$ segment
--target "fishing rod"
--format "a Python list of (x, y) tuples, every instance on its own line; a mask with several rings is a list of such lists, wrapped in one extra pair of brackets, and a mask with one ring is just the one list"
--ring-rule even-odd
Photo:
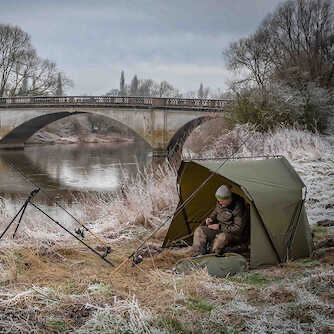
[(234, 157), (253, 134), (251, 133), (239, 146), (231, 156), (224, 159), (224, 161), (213, 171), (211, 173), (190, 195), (181, 205), (177, 207), (174, 213), (166, 218), (166, 220), (153, 231), (137, 248), (137, 249), (126, 258), (112, 271), (111, 275), (116, 273), (131, 259), (133, 259), (134, 264), (138, 264), (142, 262), (142, 257), (136, 255), (140, 249), (144, 246), (147, 241), (153, 237), (155, 233), (159, 231), (173, 216), (176, 217), (186, 206), (186, 205), (190, 203), (195, 196), (205, 184), (207, 184), (210, 180), (218, 171), (218, 170), (222, 168), (226, 162)]
[(0, 236), (0, 240), (5, 234), (14, 222), (21, 212), (21, 214), (19, 220), (13, 235), (13, 239), (15, 236), (17, 231), (20, 224), (22, 220), (22, 218), (28, 205), (29, 204), (36, 208), (36, 209), (42, 213), (52, 221), (59, 226), (85, 246), (90, 250), (97, 255), (103, 260), (109, 264), (114, 267), (114, 266), (110, 261), (106, 259), (107, 254), (110, 254), (106, 252), (103, 256), (95, 250), (82, 240), (53, 218), (49, 215), (47, 213), (34, 203), (32, 202), (32, 198), (40, 191), (40, 187), (32, 191), (27, 199), (21, 208), (8, 225)]
[[(13, 223), (19, 214), (21, 213), (20, 219), (18, 224), (13, 235), (14, 238), (19, 226), (26, 208), (29, 203), (41, 212), (75, 238), (85, 245), (89, 249), (92, 251), (106, 262), (113, 266), (114, 266), (111, 262), (106, 259), (107, 255), (111, 253), (111, 247), (94, 233), (86, 226), (82, 223), (71, 213), (55, 200), (48, 195), (49, 194), (39, 187), (27, 177), (25, 175), (21, 170), (17, 168), (11, 160), (7, 158), (7, 161), (11, 168), (12, 168), (28, 182), (33, 185), (36, 189), (32, 191), (28, 198), (14, 218), (12, 220), (0, 237), (0, 240), (2, 237)], [(41, 209), (32, 202), (31, 201), (33, 196), (35, 196), (40, 190), (50, 201), (54, 203), (60, 208), (64, 211), (77, 223), (82, 227), (82, 229), (78, 228), (74, 232), (82, 238), (85, 238), (84, 231), (88, 232), (92, 236), (106, 247), (104, 254), (102, 255), (96, 251), (67, 229)]]

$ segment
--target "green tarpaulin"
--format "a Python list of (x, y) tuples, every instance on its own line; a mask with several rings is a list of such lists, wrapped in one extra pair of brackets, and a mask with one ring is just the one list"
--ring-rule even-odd
[(175, 269), (176, 273), (183, 273), (187, 274), (194, 269), (201, 269), (206, 268), (209, 274), (213, 276), (221, 278), (229, 275), (233, 275), (247, 270), (247, 261), (242, 255), (230, 253), (223, 257), (210, 254), (204, 255), (199, 257), (182, 259), (176, 264)]
[(193, 232), (212, 210), (216, 205), (215, 193), (220, 184), (228, 184), (233, 192), (243, 197), (249, 209), (250, 217), (250, 239), (251, 267), (268, 264), (274, 264), (285, 262), (289, 259), (294, 259), (311, 256), (312, 248), (312, 239), (303, 200), (303, 192), (304, 184), (294, 169), (284, 157), (274, 157), (276, 158), (256, 159), (249, 160), (241, 159), (227, 161), (218, 171), (217, 168), (222, 164), (222, 160), (207, 160), (183, 161), (178, 172), (178, 178), (180, 205), (214, 172), (214, 175), (196, 194), (179, 214), (175, 214), (162, 247), (168, 247), (178, 242), (191, 240)]

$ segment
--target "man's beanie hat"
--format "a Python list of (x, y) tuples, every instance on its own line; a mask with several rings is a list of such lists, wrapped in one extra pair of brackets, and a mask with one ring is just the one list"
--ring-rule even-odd
[(216, 192), (216, 195), (215, 195), (217, 199), (227, 199), (231, 197), (232, 195), (230, 190), (227, 186), (223, 185), (219, 187)]

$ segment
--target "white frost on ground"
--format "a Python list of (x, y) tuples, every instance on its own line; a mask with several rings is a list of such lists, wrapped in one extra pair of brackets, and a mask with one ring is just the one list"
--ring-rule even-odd
[(312, 225), (320, 220), (329, 219), (334, 219), (334, 136), (322, 136), (318, 134), (292, 128), (292, 129), (281, 128), (269, 133), (264, 134), (259, 132), (252, 126), (238, 126), (216, 139), (204, 150), (197, 155), (193, 154), (188, 150), (187, 155), (193, 157), (198, 156), (203, 157), (232, 156), (239, 147), (238, 153), (234, 156), (245, 157), (263, 155), (282, 155), (286, 157), (296, 170), (307, 187), (308, 193), (306, 201), (306, 207), (309, 220)]
[(301, 160), (295, 161), (290, 161), (303, 180), (307, 187), (308, 191), (306, 202), (306, 206), (309, 222), (312, 225), (321, 220), (328, 219), (334, 220), (334, 156), (328, 157), (325, 159), (321, 159), (314, 161), (306, 161)]
[[(160, 291), (169, 290), (175, 301), (166, 310), (166, 314), (173, 313), (173, 319), (178, 319), (178, 313), (183, 324), (193, 324), (204, 333), (211, 333), (218, 328), (225, 333), (237, 333), (233, 326), (240, 326), (233, 318), (244, 323), (243, 331), (249, 333), (330, 333), (334, 327), (333, 317), (334, 311), (332, 300), (334, 284), (334, 277), (330, 265), (312, 268), (300, 263), (303, 267), (298, 276), (283, 277), (279, 282), (257, 287), (251, 280), (264, 275), (252, 272), (240, 276), (235, 280), (213, 278), (203, 271), (196, 272), (187, 277), (178, 276), (162, 271), (150, 271), (151, 285)], [(19, 285), (9, 288), (5, 286), (0, 289), (0, 306), (7, 310), (0, 313), (0, 330), (5, 327), (12, 333), (26, 333), (39, 332), (40, 323), (36, 322), (42, 309), (77, 303), (80, 298), (86, 302), (85, 307), (94, 310), (87, 321), (73, 333), (91, 333), (175, 333), (174, 328), (167, 330), (161, 325), (161, 314), (156, 314), (155, 308), (143, 307), (133, 295), (122, 300), (110, 299), (107, 304), (98, 304), (88, 297), (104, 292), (105, 286), (100, 282), (94, 282), (80, 295), (71, 295), (49, 288), (34, 286), (22, 291)], [(175, 172), (172, 168), (161, 171), (161, 177), (157, 180), (148, 172), (144, 176), (126, 184), (124, 192), (115, 197), (108, 194), (82, 198), (82, 211), (74, 211), (75, 215), (88, 222), (90, 227), (101, 236), (121, 240), (138, 237), (135, 233), (151, 230), (163, 221), (174, 209), (177, 202), (177, 195), (175, 187)], [(242, 156), (264, 154), (281, 154), (287, 157), (308, 187), (308, 195), (306, 204), (309, 220), (313, 224), (322, 219), (334, 219), (334, 165), (333, 142), (318, 135), (292, 129), (281, 129), (266, 135), (254, 132), (248, 142), (238, 154)], [(51, 224), (47, 225), (40, 216), (28, 216), (21, 228), (17, 240), (5, 242), (19, 247), (34, 241), (42, 247), (44, 242), (50, 242), (47, 248), (51, 250), (53, 242), (74, 243), (70, 236), (64, 240), (64, 235)], [(209, 149), (211, 156), (228, 155), (252, 129), (240, 127), (216, 140)], [(13, 213), (6, 210), (7, 206), (5, 200), (0, 203), (0, 230), (4, 227)], [(200, 310), (194, 319), (193, 303), (189, 297), (198, 292), (196, 307)], [(50, 317), (47, 321), (57, 324), (57, 318)], [(256, 299), (252, 299), (252, 292), (257, 294)], [(313, 265), (317, 261), (310, 260), (309, 264)], [(0, 272), (6, 264), (1, 263)], [(0, 277), (0, 282), (8, 279)]]

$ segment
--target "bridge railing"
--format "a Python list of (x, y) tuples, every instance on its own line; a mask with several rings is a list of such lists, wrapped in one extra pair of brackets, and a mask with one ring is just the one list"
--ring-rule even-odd
[(220, 108), (229, 103), (230, 103), (230, 100), (224, 100), (194, 99), (171, 98), (170, 98), (166, 98), (166, 105), (173, 106), (184, 106), (201, 107), (216, 108)]
[(89, 96), (63, 96), (59, 97), (55, 96), (33, 96), (29, 97), (16, 97), (0, 98), (0, 105), (4, 105), (8, 106), (13, 105), (84, 105), (137, 105), (157, 107), (169, 106), (170, 107), (182, 107), (205, 108), (221, 109), (225, 105), (231, 103), (231, 100), (223, 99), (196, 99), (174, 98), (139, 97)]

